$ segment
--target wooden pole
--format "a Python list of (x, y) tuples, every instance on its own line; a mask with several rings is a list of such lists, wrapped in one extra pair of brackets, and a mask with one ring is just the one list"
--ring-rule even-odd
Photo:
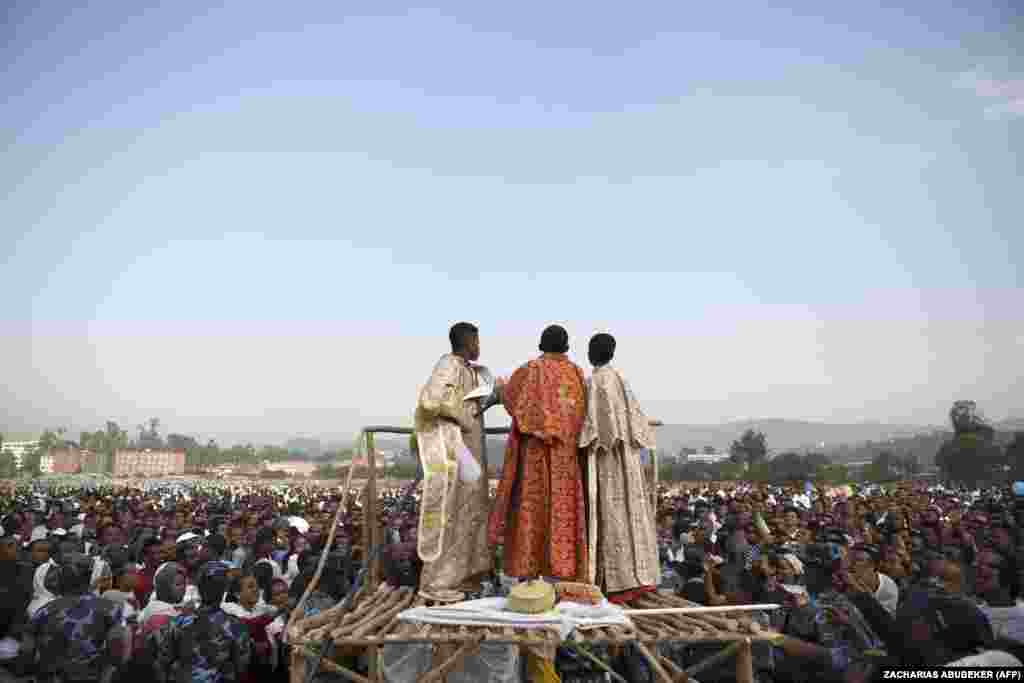
[(664, 683), (674, 683), (673, 677), (661, 665), (654, 654), (641, 642), (636, 642), (635, 645), (637, 649), (648, 662), (656, 678)]
[(290, 631), (298, 615), (302, 613), (302, 609), (308, 597), (316, 587), (322, 574), (330, 547), (333, 543), (341, 516), (345, 506), (354, 470), (354, 462), (350, 462), (349, 469), (339, 505), (335, 515), (333, 523), (329, 531), (328, 538), (321, 554), (315, 574), (304, 591), (295, 609), (291, 613), (286, 630)]
[(776, 604), (757, 604), (753, 605), (738, 605), (732, 606), (728, 605), (705, 607), (689, 607), (642, 609), (628, 609), (622, 610), (623, 614), (629, 616), (662, 615), (677, 614), (691, 614), (696, 615), (734, 612), (767, 611), (779, 609), (782, 605)]
[(472, 654), (478, 650), (483, 639), (481, 635), (465, 642), (449, 657), (444, 662), (420, 679), (421, 683), (427, 683), (431, 681), (444, 681), (445, 677), (466, 657)]
[(737, 683), (753, 683), (754, 681), (752, 649), (750, 639), (738, 643), (736, 666), (736, 679)]
[[(377, 547), (380, 541), (378, 537), (377, 491), (376, 482), (376, 456), (374, 444), (374, 432), (366, 433), (367, 453), (367, 461), (369, 469), (368, 479), (366, 487), (366, 498), (364, 512), (364, 561), (368, 563), (366, 578), (370, 586), (377, 586), (379, 582), (379, 564), (377, 560)], [(371, 681), (379, 681), (379, 649), (375, 646), (370, 646), (368, 650), (368, 674)]]
[[(371, 683), (369, 679), (346, 668), (328, 659), (323, 659), (320, 663), (321, 667), (338, 674), (356, 683)], [(304, 651), (315, 655), (315, 653), (309, 652), (308, 648), (303, 648)], [(304, 660), (300, 658), (299, 661), (300, 665)], [(293, 667), (295, 662), (293, 658)]]
[(685, 673), (691, 678), (705, 670), (721, 663), (733, 656), (739, 649), (743, 641), (737, 641), (730, 644), (718, 652), (706, 658), (686, 669)]
[(597, 666), (612, 678), (620, 683), (629, 683), (622, 676), (614, 671), (606, 664), (590, 652), (580, 644), (570, 640), (564, 642), (563, 645), (567, 646), (574, 650), (593, 664)]
[[(658, 497), (659, 477), (657, 449), (651, 449), (651, 459), (653, 467), (651, 502), (652, 506), (651, 510), (652, 516), (652, 520), (655, 519), (658, 511)], [(664, 424), (659, 420), (649, 420), (649, 426), (656, 428)]]

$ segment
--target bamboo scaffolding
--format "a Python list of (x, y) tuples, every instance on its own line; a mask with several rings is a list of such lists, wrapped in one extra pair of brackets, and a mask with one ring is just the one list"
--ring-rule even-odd
[[(572, 640), (562, 642), (557, 632), (549, 629), (517, 628), (513, 626), (439, 625), (404, 622), (397, 618), (402, 611), (425, 604), (410, 588), (395, 588), (378, 582), (377, 554), (382, 544), (377, 526), (376, 457), (373, 440), (374, 433), (413, 434), (412, 428), (373, 426), (363, 429), (360, 438), (366, 438), (368, 465), (371, 473), (365, 489), (367, 495), (364, 528), (365, 581), (348, 600), (314, 617), (301, 619), (301, 607), (317, 585), (348, 496), (354, 467), (350, 465), (338, 510), (316, 573), (290, 617), (287, 631), (293, 648), (292, 665), (304, 665), (303, 652), (317, 657), (323, 649), (310, 647), (332, 641), (335, 652), (364, 648), (369, 649), (369, 676), (363, 676), (323, 657), (318, 667), (337, 673), (356, 683), (375, 683), (380, 680), (378, 648), (389, 645), (430, 644), (443, 660), (424, 674), (422, 681), (442, 681), (459, 663), (479, 650), (481, 644), (520, 646), (535, 650), (563, 645), (574, 650), (619, 681), (623, 679), (589, 651), (588, 646), (603, 645), (621, 647), (632, 643), (648, 663), (660, 683), (678, 683), (733, 656), (743, 644), (753, 641), (772, 641), (778, 636), (749, 619), (751, 612), (778, 609), (776, 604), (703, 607), (674, 596), (648, 592), (624, 612), (632, 620), (633, 628), (605, 627), (578, 629)], [(658, 645), (670, 643), (726, 644), (726, 648), (684, 671), (656, 650)], [(487, 428), (488, 435), (507, 434), (509, 428)], [(301, 680), (292, 671), (293, 683)]]

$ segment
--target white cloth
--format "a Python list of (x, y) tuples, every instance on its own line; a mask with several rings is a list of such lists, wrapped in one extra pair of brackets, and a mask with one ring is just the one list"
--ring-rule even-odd
[(103, 577), (106, 572), (109, 576), (109, 566), (105, 561), (100, 558), (95, 558), (93, 564), (93, 568), (90, 579), (90, 585), (94, 587), (94, 592), (99, 580)]
[(138, 621), (139, 625), (143, 625), (152, 617), (165, 615), (169, 616), (173, 616), (177, 615), (179, 611), (177, 606), (171, 604), (157, 599), (151, 599), (147, 605), (141, 612)]
[(442, 607), (416, 607), (399, 613), (398, 620), (436, 624), (506, 626), (520, 628), (555, 628), (564, 641), (576, 628), (590, 628), (604, 626), (615, 626), (632, 627), (632, 623), (619, 607), (604, 600), (601, 605), (594, 606), (563, 602), (557, 604), (553, 610), (539, 615), (521, 614), (506, 609), (506, 598), (486, 598), (477, 600), (466, 601)]
[(46, 576), (50, 568), (56, 565), (51, 560), (36, 569), (33, 580), (33, 598), (27, 609), (28, 618), (33, 618), (37, 611), (57, 598), (46, 588), (45, 585)]
[(895, 612), (899, 601), (899, 590), (897, 584), (888, 576), (882, 573), (878, 573), (879, 582), (879, 586), (874, 595), (875, 599), (891, 614)]
[(274, 619), (266, 628), (267, 637), (271, 647), (270, 660), (272, 670), (276, 670), (280, 662), (280, 646), (282, 642), (286, 642), (286, 626), (285, 615), (282, 614)]
[(284, 579), (290, 587), (295, 578), (301, 573), (298, 564), (298, 555), (293, 553), (289, 557), (287, 565), (287, 570)]
[(193, 584), (188, 584), (185, 593), (183, 600), (183, 604), (192, 603), (201, 604), (201, 598), (197, 586)]
[(274, 607), (264, 602), (261, 596), (258, 602), (250, 609), (244, 607), (240, 604), (235, 602), (222, 602), (221, 609), (225, 612), (239, 619), (251, 619), (260, 617), (274, 611)]

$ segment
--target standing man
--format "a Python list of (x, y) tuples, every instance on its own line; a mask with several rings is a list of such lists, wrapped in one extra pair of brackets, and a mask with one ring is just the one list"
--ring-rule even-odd
[(598, 584), (612, 602), (628, 602), (644, 591), (655, 591), (659, 582), (659, 562), (654, 517), (640, 459), (640, 449), (655, 449), (655, 440), (653, 431), (636, 398), (621, 374), (610, 365), (616, 346), (614, 336), (601, 333), (591, 338), (588, 353), (594, 371), (587, 385), (587, 416), (579, 440), (580, 447), (586, 449), (586, 469), (588, 504), (588, 582)]
[[(424, 475), (417, 543), (419, 557), (424, 563), (420, 580), (420, 593), (427, 599), (447, 602), (464, 599), (464, 591), (475, 592), (479, 590), (480, 580), (493, 569), (493, 553), (487, 542), (487, 523), (489, 504), (486, 470), (475, 482), (460, 481), (456, 454), (467, 451), (483, 470), (481, 454), (483, 434), (481, 417), (475, 404), (465, 401), (465, 396), (479, 386), (478, 368), (474, 364), (480, 356), (479, 330), (468, 322), (459, 322), (449, 330), (451, 353), (442, 356), (435, 366), (428, 382), (420, 391), (415, 416), (417, 448)], [(500, 379), (495, 386), (495, 392), (500, 400), (502, 383)]]
[(516, 370), (503, 390), (504, 405), (513, 420), (495, 506), (489, 522), (489, 539), (495, 546), (503, 542), (504, 574), (518, 578), (549, 577), (568, 580), (580, 580), (587, 575), (587, 562), (585, 504), (579, 465), (577, 445), (585, 414), (585, 384), (582, 370), (568, 359), (568, 333), (561, 326), (553, 325), (544, 330), (539, 347), (542, 355)]

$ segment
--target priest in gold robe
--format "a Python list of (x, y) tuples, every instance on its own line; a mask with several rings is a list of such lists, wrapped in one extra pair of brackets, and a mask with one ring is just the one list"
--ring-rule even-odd
[(615, 352), (615, 338), (602, 332), (591, 339), (587, 355), (595, 370), (587, 383), (587, 411), (578, 443), (584, 452), (587, 499), (588, 580), (600, 586), (612, 602), (628, 602), (643, 592), (655, 590), (660, 581), (655, 519), (651, 506), (651, 491), (645, 479), (640, 458), (641, 449), (655, 449), (654, 432), (625, 379), (610, 363)]
[[(427, 599), (445, 602), (462, 600), (464, 591), (479, 590), (480, 580), (493, 569), (493, 553), (487, 541), (487, 524), (489, 512), (488, 482), (486, 463), (482, 462), (483, 434), (482, 415), (475, 400), (466, 401), (465, 397), (479, 386), (482, 368), (474, 364), (479, 357), (480, 347), (478, 329), (471, 324), (463, 322), (452, 326), (449, 335), (452, 352), (441, 357), (419, 395), (415, 416), (415, 428), (419, 456), (423, 469), (423, 486), (417, 542), (418, 555), (424, 563), (420, 580), (420, 594)], [(483, 472), (475, 482), (460, 480), (458, 458), (459, 451), (469, 453)], [(498, 380), (491, 401), (499, 400), (502, 383)]]

